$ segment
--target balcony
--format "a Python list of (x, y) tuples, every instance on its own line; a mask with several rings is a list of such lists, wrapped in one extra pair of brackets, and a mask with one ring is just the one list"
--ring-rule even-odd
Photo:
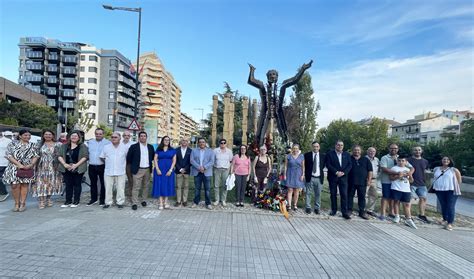
[(64, 89), (60, 92), (62, 92), (61, 96), (67, 98), (75, 98), (76, 93), (74, 89)]
[(48, 96), (56, 96), (57, 94), (57, 89), (55, 88), (47, 88), (46, 93)]
[(132, 73), (131, 69), (130, 71), (130, 67), (126, 67), (124, 64), (120, 64), (119, 67), (119, 71), (120, 71), (125, 74), (129, 76), (130, 78), (134, 78), (135, 77), (135, 73)]
[(131, 107), (134, 107), (135, 105), (135, 103), (133, 99), (125, 98), (121, 96), (120, 95), (117, 99), (118, 102), (125, 104)]
[(57, 101), (53, 99), (47, 99), (47, 105), (51, 107), (56, 107)]
[(47, 72), (50, 73), (56, 73), (58, 72), (58, 68), (57, 65), (51, 64), (53, 65), (48, 65), (47, 68)]
[(32, 71), (42, 71), (43, 69), (43, 65), (40, 63), (27, 63), (26, 65), (26, 69)]
[(117, 121), (117, 126), (119, 127), (128, 128), (128, 127), (130, 123), (128, 123), (125, 121)]
[(122, 75), (119, 75), (118, 77), (118, 81), (126, 85), (131, 88), (135, 88), (135, 83), (130, 79), (129, 79)]
[(64, 55), (62, 58), (62, 62), (68, 64), (76, 64), (77, 62), (77, 57), (74, 55)]
[(56, 53), (50, 53), (48, 56), (48, 60), (51, 61), (58, 61), (59, 59), (59, 55)]
[(32, 59), (41, 59), (45, 56), (42, 55), (44, 55), (42, 51), (26, 51), (26, 57)]
[(77, 72), (75, 67), (63, 67), (62, 70), (62, 74), (66, 76), (67, 75), (76, 75), (76, 71)]
[(62, 104), (62, 108), (66, 108), (70, 109), (74, 108), (74, 101), (63, 101)]
[(58, 78), (53, 76), (47, 78), (47, 83), (50, 84), (58, 84)]
[(127, 88), (121, 85), (118, 85), (117, 91), (120, 92), (121, 92), (133, 98), (135, 98), (134, 90), (129, 88)]
[(76, 86), (76, 81), (75, 79), (67, 78), (68, 79), (64, 79), (62, 83), (63, 86)]
[(41, 88), (40, 86), (26, 85), (25, 87), (37, 93), (41, 93)]
[(26, 74), (25, 79), (27, 82), (36, 83), (42, 83), (43, 81), (43, 77), (40, 75), (27, 75)]
[(124, 114), (129, 116), (133, 116), (134, 114), (134, 113), (133, 109), (129, 108), (120, 107), (120, 105), (117, 110), (118, 112), (119, 113)]

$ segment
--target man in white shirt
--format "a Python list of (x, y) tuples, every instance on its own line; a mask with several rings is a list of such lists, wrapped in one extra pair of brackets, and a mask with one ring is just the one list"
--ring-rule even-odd
[(377, 180), (379, 173), (379, 167), (380, 163), (379, 158), (375, 157), (376, 153), (376, 149), (374, 147), (370, 147), (367, 149), (367, 153), (366, 157), (368, 158), (372, 165), (372, 169), (373, 169), (371, 181), (369, 186), (367, 190), (367, 214), (371, 215), (372, 216), (377, 217), (377, 214), (375, 212), (375, 206), (378, 196), (378, 180)]
[(8, 164), (8, 160), (5, 158), (5, 154), (7, 150), (7, 146), (11, 143), (11, 140), (7, 138), (3, 135), (3, 131), (1, 131), (0, 134), (0, 202), (4, 201), (8, 198), (9, 194), (7, 190), (5, 185), (2, 180), (3, 174)]
[[(131, 197), (131, 193), (133, 186), (133, 177), (130, 168), (130, 167), (127, 163), (126, 171), (127, 177), (127, 181), (125, 191), (125, 196), (126, 200), (130, 201)], [(131, 135), (130, 131), (126, 130), (122, 133), (122, 143), (129, 151), (130, 146), (135, 143), (135, 142), (131, 140)]]
[(104, 178), (105, 184), (105, 202), (104, 209), (109, 208), (112, 203), (114, 185), (118, 194), (116, 196), (117, 200), (117, 207), (122, 210), (125, 199), (124, 188), (125, 190), (126, 170), (126, 159), (128, 148), (120, 143), (121, 136), (118, 132), (114, 132), (111, 137), (112, 143), (104, 147), (100, 155), (101, 160), (105, 162)]
[(110, 144), (110, 140), (104, 139), (104, 130), (98, 127), (95, 131), (95, 139), (92, 139), (87, 142), (89, 153), (89, 165), (88, 170), (90, 182), (91, 192), (91, 200), (87, 204), (88, 207), (98, 202), (98, 179), (101, 185), (99, 203), (102, 207), (105, 203), (105, 191), (104, 172), (105, 166), (103, 161), (101, 160), (100, 155), (103, 149), (106, 145)]
[(214, 181), (215, 199), (214, 206), (217, 206), (221, 201), (222, 206), (226, 206), (226, 201), (227, 191), (226, 180), (229, 174), (229, 170), (231, 162), (233, 158), (233, 154), (231, 149), (227, 148), (225, 139), (221, 139), (219, 142), (219, 147), (214, 149), (213, 151), (215, 155), (214, 168)]
[(310, 193), (313, 192), (314, 194), (314, 214), (320, 214), (321, 196), (320, 196), (324, 179), (325, 155), (320, 152), (320, 144), (315, 140), (312, 144), (312, 151), (304, 154), (305, 173), (306, 191), (306, 198), (305, 196), (306, 203), (306, 207), (305, 211), (307, 214), (311, 214), (311, 200)]

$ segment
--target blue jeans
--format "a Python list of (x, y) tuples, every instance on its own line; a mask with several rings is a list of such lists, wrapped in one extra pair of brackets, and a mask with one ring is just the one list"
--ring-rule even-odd
[(312, 177), (310, 182), (306, 182), (306, 192), (305, 196), (306, 204), (306, 208), (312, 209), (311, 208), (311, 198), (310, 196), (311, 192), (314, 192), (314, 209), (320, 209), (321, 199), (321, 195), (320, 197), (322, 186), (319, 176), (318, 178)]
[(452, 224), (454, 222), (455, 216), (455, 206), (458, 196), (454, 195), (454, 191), (450, 190), (452, 191), (436, 191), (436, 194), (441, 206), (442, 213), (443, 219), (444, 220), (448, 222), (448, 224)]
[(195, 192), (194, 202), (195, 204), (199, 204), (201, 196), (201, 190), (202, 184), (204, 184), (205, 200), (206, 205), (210, 205), (211, 204), (210, 193), (210, 181), (211, 177), (207, 177), (202, 173), (197, 174), (199, 175), (194, 176)]

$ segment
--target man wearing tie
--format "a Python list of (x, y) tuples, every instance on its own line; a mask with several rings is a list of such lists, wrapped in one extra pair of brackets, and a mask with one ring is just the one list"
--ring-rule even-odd
[(336, 215), (337, 209), (337, 193), (339, 189), (342, 216), (346, 219), (351, 219), (347, 212), (348, 180), (348, 175), (352, 167), (350, 155), (348, 152), (343, 151), (344, 145), (343, 140), (338, 140), (335, 146), (335, 150), (331, 150), (326, 157), (326, 166), (328, 170), (328, 177), (330, 192), (331, 206), (331, 210), (330, 215), (332, 216)]
[(306, 204), (306, 213), (311, 215), (311, 201), (310, 192), (313, 191), (314, 193), (314, 210), (315, 214), (319, 214), (321, 201), (320, 195), (324, 179), (324, 175), (325, 155), (320, 153), (320, 146), (318, 142), (314, 141), (312, 144), (312, 151), (304, 154), (305, 171), (306, 189), (306, 198), (305, 196)]
[(212, 174), (212, 168), (214, 164), (214, 154), (212, 150), (206, 146), (206, 140), (203, 138), (199, 138), (198, 143), (199, 147), (193, 150), (192, 151), (190, 160), (191, 164), (191, 175), (194, 176), (195, 190), (194, 204), (191, 206), (194, 208), (199, 204), (200, 200), (201, 194), (200, 194), (202, 186), (204, 185), (205, 195), (205, 203), (207, 209), (212, 209), (210, 195), (210, 182)]

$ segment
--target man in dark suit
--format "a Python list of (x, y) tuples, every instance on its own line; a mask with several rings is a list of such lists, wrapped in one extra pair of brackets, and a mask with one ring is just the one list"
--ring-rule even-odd
[(320, 153), (320, 146), (318, 142), (314, 141), (312, 144), (312, 151), (304, 154), (305, 173), (306, 187), (306, 213), (311, 215), (311, 201), (310, 192), (313, 191), (314, 193), (314, 210), (315, 214), (319, 214), (321, 201), (320, 195), (324, 179), (324, 171), (323, 171), (325, 164), (325, 154)]
[(141, 204), (144, 208), (147, 204), (145, 200), (148, 198), (149, 190), (149, 184), (150, 180), (151, 172), (153, 168), (154, 150), (153, 146), (147, 143), (147, 133), (142, 130), (139, 134), (139, 142), (130, 146), (127, 155), (127, 164), (130, 164), (130, 167), (133, 178), (132, 198), (132, 209), (137, 211), (137, 205), (139, 202), (139, 194), (141, 188), (142, 194)]
[(328, 170), (328, 178), (330, 191), (331, 203), (331, 210), (330, 215), (333, 216), (337, 213), (337, 190), (339, 190), (341, 206), (341, 210), (342, 216), (346, 219), (351, 219), (347, 211), (348, 185), (348, 175), (352, 167), (351, 159), (349, 153), (344, 151), (344, 144), (341, 140), (337, 140), (335, 147), (335, 150), (331, 150), (326, 157), (326, 166)]
[(189, 177), (191, 165), (190, 160), (191, 152), (192, 152), (191, 148), (188, 148), (188, 139), (181, 139), (180, 144), (180, 148), (176, 149), (176, 163), (175, 167), (176, 179), (176, 188), (177, 200), (175, 206), (181, 206), (187, 207), (187, 201), (189, 189)]

